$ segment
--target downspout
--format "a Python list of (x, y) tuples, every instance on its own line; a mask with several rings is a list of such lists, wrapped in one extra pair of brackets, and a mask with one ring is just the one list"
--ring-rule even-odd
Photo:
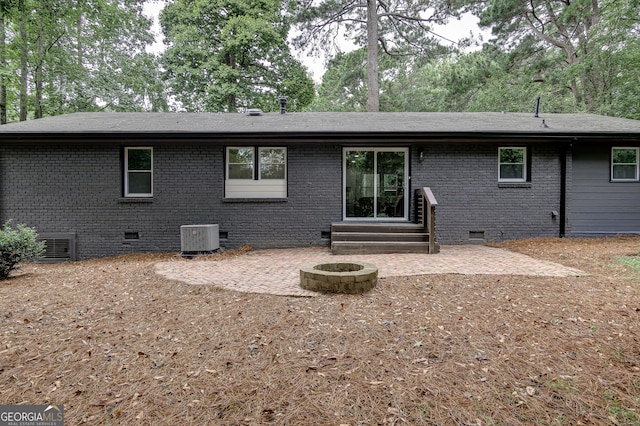
[(562, 144), (560, 148), (560, 207), (559, 218), (560, 222), (559, 231), (559, 237), (561, 238), (565, 237), (566, 231), (566, 212), (567, 182), (567, 156), (568, 148), (567, 144)]

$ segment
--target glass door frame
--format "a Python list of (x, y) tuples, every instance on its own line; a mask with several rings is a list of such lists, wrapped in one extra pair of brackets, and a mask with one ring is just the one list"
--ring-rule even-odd
[[(409, 157), (410, 149), (407, 147), (366, 147), (351, 146), (342, 148), (342, 213), (343, 221), (360, 221), (383, 222), (409, 222), (409, 195), (408, 191), (409, 185)], [(374, 189), (373, 191), (375, 200), (374, 207), (377, 203), (378, 193), (378, 177), (377, 152), (400, 152), (404, 153), (403, 204), (404, 217), (378, 217), (374, 210), (374, 217), (347, 217), (347, 152), (362, 151), (374, 152)]]

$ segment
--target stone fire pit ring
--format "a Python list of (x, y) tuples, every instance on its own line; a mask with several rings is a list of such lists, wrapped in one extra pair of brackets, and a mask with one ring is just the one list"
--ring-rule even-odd
[(363, 293), (369, 291), (377, 285), (378, 269), (374, 264), (364, 262), (348, 261), (343, 262), (327, 262), (303, 266), (300, 270), (300, 285), (303, 289), (320, 292), (344, 293), (353, 294)]

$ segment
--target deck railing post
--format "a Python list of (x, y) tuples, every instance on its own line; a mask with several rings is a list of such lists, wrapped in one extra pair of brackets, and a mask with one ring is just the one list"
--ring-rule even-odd
[(438, 252), (438, 247), (436, 241), (436, 207), (438, 204), (430, 188), (428, 187), (424, 187), (417, 190), (419, 202), (422, 207), (421, 223), (422, 225), (428, 233), (429, 237), (429, 253), (433, 254)]
[(435, 224), (436, 220), (435, 213), (435, 205), (429, 205), (429, 216), (428, 220), (429, 236), (429, 253), (436, 253), (435, 230)]

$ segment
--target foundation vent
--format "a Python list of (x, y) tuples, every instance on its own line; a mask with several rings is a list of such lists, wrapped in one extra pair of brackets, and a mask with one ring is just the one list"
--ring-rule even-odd
[(76, 233), (40, 233), (37, 240), (45, 242), (45, 255), (37, 262), (46, 263), (52, 263), (77, 260), (76, 249)]
[(484, 231), (469, 231), (469, 240), (479, 241), (483, 241), (484, 239)]

